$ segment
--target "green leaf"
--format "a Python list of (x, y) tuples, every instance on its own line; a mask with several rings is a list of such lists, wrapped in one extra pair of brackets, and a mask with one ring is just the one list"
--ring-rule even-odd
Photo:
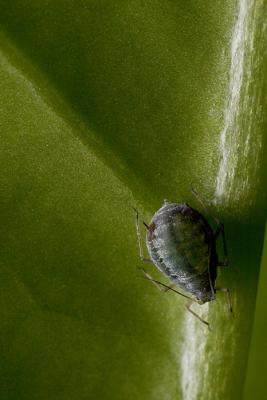
[[(240, 398), (243, 388), (253, 316), (264, 229), (266, 194), (265, 186), (266, 113), (263, 109), (265, 104), (266, 63), (263, 50), (261, 2), (253, 8), (257, 24), (249, 30), (257, 46), (245, 45), (245, 72), (235, 120), (235, 132), (229, 124), (227, 149), (220, 144), (229, 109), (229, 83), (231, 79), (231, 58), (229, 52), (236, 11), (234, 1), (166, 1), (129, 2), (113, 1), (48, 1), (1, 2), (0, 105), (1, 153), (0, 161), (1, 213), (0, 304), (1, 378), (0, 393), (2, 399), (189, 399)], [(219, 271), (218, 284), (231, 288), (235, 316), (229, 316), (225, 299), (219, 294), (216, 302), (201, 307), (212, 326), (211, 333), (185, 311), (183, 299), (171, 293), (161, 294), (138, 273), (140, 266), (132, 206), (136, 206), (147, 223), (165, 198), (179, 202), (187, 202), (201, 209), (189, 190), (192, 184), (210, 206), (211, 213), (224, 220), (230, 256), (230, 268)], [(223, 194), (218, 189), (224, 160), (228, 168)], [(152, 276), (163, 279), (151, 266)]]

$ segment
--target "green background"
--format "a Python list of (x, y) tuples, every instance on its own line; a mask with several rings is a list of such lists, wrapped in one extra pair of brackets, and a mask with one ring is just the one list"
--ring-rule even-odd
[[(251, 50), (247, 42), (244, 83), (240, 99), (240, 112), (235, 125), (237, 141), (228, 145), (236, 148), (234, 173), (226, 195), (216, 200), (214, 193), (221, 158), (220, 135), (225, 123), (225, 110), (231, 74), (231, 44), (233, 29), (238, 13), (238, 4), (234, 1), (68, 1), (29, 1), (0, 2), (1, 43), (0, 64), (0, 125), (1, 139), (0, 176), (1, 200), (0, 359), (0, 399), (185, 399), (238, 399), (242, 397), (254, 312), (254, 307), (263, 241), (266, 211), (266, 58), (263, 26), (265, 3), (260, 1), (251, 8), (257, 26), (248, 26), (248, 31), (255, 40)], [(184, 300), (171, 293), (162, 294), (140, 276), (136, 267), (140, 266), (132, 206), (136, 206), (147, 223), (165, 198), (199, 207), (190, 191), (191, 183), (210, 205), (211, 212), (224, 221), (230, 256), (230, 267), (219, 272), (218, 285), (230, 287), (233, 299), (234, 315), (229, 315), (224, 297), (218, 294), (218, 301), (203, 307), (212, 327), (211, 333), (185, 313)], [(152, 276), (161, 278), (151, 267)]]

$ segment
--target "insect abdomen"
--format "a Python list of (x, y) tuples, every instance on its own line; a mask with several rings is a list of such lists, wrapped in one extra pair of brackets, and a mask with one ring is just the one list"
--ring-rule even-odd
[(152, 261), (165, 276), (174, 283), (178, 284), (191, 293), (195, 293), (199, 287), (209, 285), (209, 276), (208, 271), (211, 253), (214, 253), (213, 248), (213, 236), (212, 231), (207, 222), (199, 213), (190, 207), (184, 204), (177, 204), (167, 203), (155, 214), (150, 224), (147, 234), (147, 245)]

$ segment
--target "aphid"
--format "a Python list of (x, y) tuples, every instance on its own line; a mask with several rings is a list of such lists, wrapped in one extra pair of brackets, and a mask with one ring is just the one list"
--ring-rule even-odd
[[(209, 327), (209, 323), (196, 314), (190, 307), (194, 301), (201, 305), (207, 302), (215, 300), (216, 295), (216, 291), (222, 291), (226, 293), (230, 312), (232, 311), (231, 300), (229, 290), (225, 288), (214, 287), (217, 275), (217, 266), (228, 266), (228, 259), (224, 229), (224, 225), (214, 218), (217, 228), (214, 233), (204, 216), (187, 204), (176, 204), (165, 200), (163, 206), (157, 211), (149, 224), (144, 223), (146, 230), (146, 243), (150, 258), (144, 257), (143, 253), (139, 222), (138, 219), (138, 211), (134, 208), (136, 217), (135, 221), (139, 248), (139, 254), (142, 261), (147, 262), (152, 262), (160, 271), (170, 281), (170, 285), (164, 284), (152, 278), (148, 272), (144, 269), (140, 268), (145, 277), (149, 280), (162, 291), (171, 290), (186, 298), (190, 299), (186, 306), (192, 314)], [(222, 235), (224, 254), (224, 260), (219, 262), (216, 248), (216, 240), (220, 234)], [(174, 289), (177, 284), (183, 291), (193, 296), (193, 298)], [(196, 192), (192, 191), (194, 195), (197, 196)], [(203, 202), (199, 199), (203, 206)]]

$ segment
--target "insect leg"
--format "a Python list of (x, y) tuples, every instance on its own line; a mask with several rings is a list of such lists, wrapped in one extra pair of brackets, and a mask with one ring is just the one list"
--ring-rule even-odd
[(217, 219), (217, 218), (212, 215), (209, 214), (208, 207), (203, 200), (199, 195), (194, 189), (192, 186), (191, 189), (192, 193), (195, 197), (200, 203), (206, 212), (213, 220), (216, 224), (217, 228), (214, 234), (214, 239), (216, 240), (221, 232), (222, 236), (224, 253), (224, 259), (223, 261), (218, 263), (218, 266), (228, 266), (228, 253), (226, 243), (224, 228), (224, 224)]
[(202, 206), (205, 211), (209, 216), (209, 217), (213, 219), (213, 220), (216, 224), (218, 226), (220, 225), (220, 221), (215, 217), (209, 213), (208, 206), (200, 196), (191, 185), (191, 191), (194, 196)]
[[(161, 282), (154, 279), (142, 268), (139, 269), (144, 273), (144, 274), (148, 280), (152, 281), (160, 290), (165, 292), (169, 290), (170, 290), (176, 293), (177, 294), (181, 295), (181, 296), (191, 300), (192, 302), (195, 301), (195, 300), (188, 296), (180, 292), (173, 288), (176, 286), (175, 284), (167, 285)], [(164, 289), (163, 291), (160, 287), (163, 287)]]
[(224, 258), (224, 260), (223, 261), (218, 263), (218, 266), (228, 266), (229, 262), (228, 261), (228, 252), (226, 244), (225, 234), (224, 229), (224, 224), (222, 223), (220, 223), (214, 235), (215, 240), (217, 240), (218, 237), (221, 232), (223, 242)]
[(199, 316), (199, 315), (194, 312), (190, 307), (194, 301), (195, 300), (190, 300), (186, 305), (187, 310), (198, 319), (208, 327), (209, 331), (211, 331), (210, 324)]
[(139, 216), (138, 211), (137, 209), (133, 207), (133, 208), (135, 212), (135, 221), (137, 236), (139, 251), (139, 255), (142, 261), (145, 262), (151, 262), (153, 261), (149, 258), (144, 257), (142, 245), (142, 241), (141, 236), (139, 222)]
[(233, 309), (232, 311), (232, 300), (230, 292), (231, 291), (227, 288), (218, 287), (217, 289), (216, 287), (216, 291), (220, 291), (225, 293), (226, 295), (229, 310), (232, 314)]
[(171, 284), (170, 286), (164, 284), (158, 281), (153, 279), (149, 273), (142, 268), (140, 268), (141, 272), (145, 275), (146, 279), (147, 279), (153, 283), (159, 290), (163, 292), (167, 292), (169, 290), (174, 290), (172, 289), (176, 286), (175, 284)]

